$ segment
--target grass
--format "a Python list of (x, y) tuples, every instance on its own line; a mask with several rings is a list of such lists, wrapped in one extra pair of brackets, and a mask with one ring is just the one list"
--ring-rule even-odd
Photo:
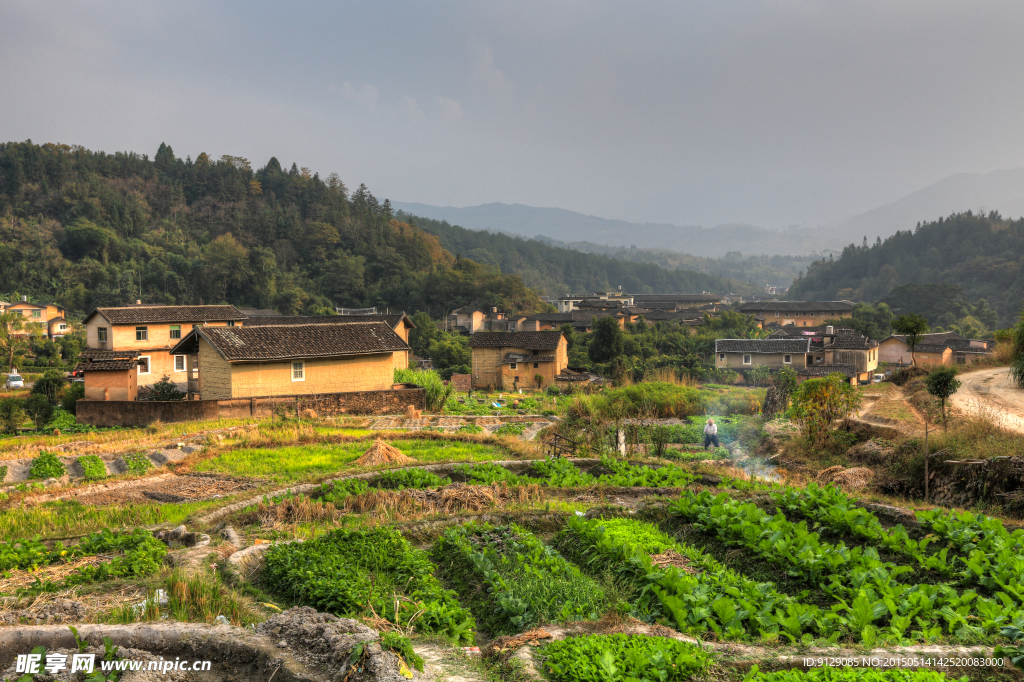
[[(246, 448), (227, 451), (194, 465), (193, 471), (222, 473), (240, 476), (263, 477), (276, 482), (289, 482), (319, 479), (352, 467), (352, 463), (362, 455), (371, 444), (368, 440), (347, 443), (299, 445), (274, 448)], [(505, 450), (498, 446), (468, 441), (433, 439), (398, 439), (387, 441), (417, 462), (484, 461), (508, 457)]]
[(78, 536), (105, 528), (119, 528), (181, 523), (194, 513), (225, 504), (227, 498), (189, 503), (150, 504), (128, 504), (121, 506), (93, 506), (74, 501), (61, 501), (49, 502), (36, 506), (5, 510), (0, 516), (0, 542), (9, 542), (36, 536), (47, 538), (65, 538)]
[(223, 616), (233, 625), (245, 625), (261, 622), (267, 618), (264, 614), (250, 606), (247, 601), (222, 584), (209, 570), (195, 573), (187, 573), (177, 568), (167, 576), (162, 585), (167, 594), (168, 604), (160, 606), (155, 592), (151, 591), (141, 606), (126, 604), (114, 610), (105, 620), (117, 623), (128, 623), (160, 620), (164, 614), (180, 622), (216, 623), (219, 616)]

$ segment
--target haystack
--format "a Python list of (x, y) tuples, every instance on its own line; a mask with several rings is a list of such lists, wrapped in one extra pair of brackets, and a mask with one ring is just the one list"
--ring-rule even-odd
[(392, 464), (407, 464), (416, 461), (402, 453), (401, 451), (380, 439), (377, 439), (371, 447), (359, 458), (353, 463), (358, 466), (378, 466)]
[(837, 465), (826, 468), (819, 472), (816, 478), (817, 484), (824, 485), (834, 482), (836, 474), (845, 471), (845, 467)]
[(836, 474), (833, 481), (847, 490), (856, 490), (864, 487), (874, 478), (874, 473), (871, 469), (864, 467), (851, 468)]

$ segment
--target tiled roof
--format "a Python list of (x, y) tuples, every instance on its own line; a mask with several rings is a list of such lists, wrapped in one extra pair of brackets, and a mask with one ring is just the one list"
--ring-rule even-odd
[(761, 311), (798, 312), (851, 312), (854, 306), (852, 302), (845, 300), (841, 301), (773, 301), (753, 302), (741, 304), (738, 308), (739, 312), (750, 313)]
[(876, 344), (871, 342), (865, 337), (859, 334), (849, 335), (835, 335), (832, 344), (828, 347), (839, 349), (866, 349), (873, 348)]
[[(385, 322), (370, 322), (332, 325), (320, 324), (270, 326), (215, 327), (206, 326), (197, 328), (177, 345), (181, 346), (197, 334), (208, 342), (229, 362), (268, 361), (310, 358), (336, 357), (406, 351), (411, 349)], [(168, 352), (175, 354), (177, 347)]]
[(140, 351), (113, 351), (86, 349), (81, 352), (79, 356), (80, 362), (75, 366), (74, 371), (123, 371), (132, 369), (138, 362)]
[(943, 354), (947, 348), (951, 348), (945, 343), (918, 343), (914, 349), (914, 353), (936, 353)]
[(555, 362), (556, 356), (552, 355), (535, 355), (523, 354), (507, 353), (498, 364), (521, 363), (544, 362)]
[(133, 306), (96, 308), (84, 321), (88, 322), (94, 315), (101, 314), (112, 324), (147, 324), (170, 323), (194, 323), (235, 320), (244, 320), (246, 316), (232, 305), (205, 305), (203, 306)]
[(810, 347), (810, 339), (720, 339), (716, 341), (715, 352), (762, 353), (776, 354), (781, 353), (807, 353)]
[(717, 302), (723, 299), (723, 295), (707, 294), (633, 294), (632, 297), (636, 303), (644, 302), (645, 304), (649, 302), (681, 302), (685, 303), (704, 302)]
[(403, 319), (407, 319), (404, 313), (399, 314), (359, 315), (298, 316), (251, 316), (244, 322), (244, 326), (264, 326), (287, 325), (318, 324), (345, 324), (369, 322), (384, 322), (394, 329)]
[(282, 316), (279, 312), (273, 309), (242, 308), (238, 308), (239, 311), (248, 318), (255, 317), (261, 317)]
[(803, 376), (822, 377), (834, 373), (843, 373), (848, 377), (852, 377), (858, 373), (857, 368), (853, 365), (815, 365), (797, 369), (797, 374)]
[(478, 332), (472, 335), (469, 341), (469, 347), (499, 347), (520, 348), (532, 350), (555, 350), (558, 346), (562, 335), (560, 331), (551, 330), (552, 331), (522, 332)]

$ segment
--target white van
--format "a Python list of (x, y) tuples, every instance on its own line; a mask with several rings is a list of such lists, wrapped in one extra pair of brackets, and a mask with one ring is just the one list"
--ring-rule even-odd
[(24, 382), (23, 377), (15, 373), (12, 373), (5, 375), (4, 388), (6, 391), (10, 391), (14, 389), (24, 389)]

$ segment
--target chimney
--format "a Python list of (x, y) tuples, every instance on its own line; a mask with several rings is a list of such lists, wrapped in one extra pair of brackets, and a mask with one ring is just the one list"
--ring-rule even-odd
[(27, 302), (27, 295), (22, 295), (21, 297), (21, 301), (23, 302)]
[(833, 326), (829, 325), (825, 327), (825, 334), (828, 335), (832, 335), (834, 334), (834, 330)]
[(136, 301), (136, 305), (140, 305), (142, 304), (141, 300), (137, 299)]
[(492, 311), (491, 309), (492, 314), (496, 314), (498, 309), (496, 308), (498, 307), (492, 307)]

